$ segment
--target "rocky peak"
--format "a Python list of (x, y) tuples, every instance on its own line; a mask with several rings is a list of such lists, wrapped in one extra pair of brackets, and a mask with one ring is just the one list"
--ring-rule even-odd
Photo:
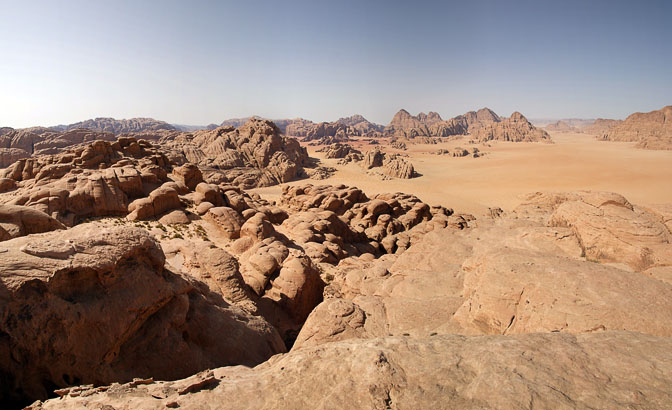
[(349, 117), (340, 118), (335, 122), (345, 125), (350, 126), (354, 126), (360, 123), (369, 123), (369, 122), (366, 118), (361, 115), (357, 114), (356, 114)]
[(528, 122), (528, 120), (519, 112), (517, 111), (513, 113), (510, 118), (513, 121), (523, 121)]
[(476, 113), (478, 120), (482, 122), (497, 122), (501, 120), (499, 116), (493, 111), (490, 109), (486, 107), (479, 109)]

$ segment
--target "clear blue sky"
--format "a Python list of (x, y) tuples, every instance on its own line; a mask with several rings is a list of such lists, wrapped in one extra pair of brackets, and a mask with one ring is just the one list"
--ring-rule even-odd
[(302, 117), (322, 122), (357, 113), (384, 124), (402, 107), (413, 113), (432, 110), (447, 118), (485, 105), (506, 116), (517, 109), (529, 117), (624, 117), (633, 111), (649, 111), (672, 103), (672, 1), (347, 1), (94, 1), (35, 1), (0, 0), (0, 126), (19, 127), (68, 123), (99, 116), (122, 118), (146, 116), (182, 124), (205, 124), (255, 114), (271, 118)]

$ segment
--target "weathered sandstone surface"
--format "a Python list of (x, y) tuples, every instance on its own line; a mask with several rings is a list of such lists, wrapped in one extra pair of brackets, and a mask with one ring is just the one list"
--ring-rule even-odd
[(521, 114), (516, 112), (509, 118), (502, 118), (486, 107), (477, 111), (472, 111), (445, 121), (435, 111), (428, 114), (421, 113), (416, 116), (412, 116), (406, 110), (400, 110), (385, 129), (385, 133), (394, 137), (410, 139), (416, 142), (427, 143), (426, 138), (457, 136), (471, 134), (481, 141), (499, 140), (517, 142), (521, 141), (532, 142), (550, 140), (550, 136), (544, 131), (535, 127)]
[(159, 245), (146, 231), (135, 228), (101, 229), (95, 225), (84, 224), (68, 230), (14, 239), (2, 243), (0, 266), (0, 374), (3, 381), (0, 394), (4, 402), (48, 397), (54, 389), (81, 383), (103, 384), (115, 381), (130, 381), (135, 377), (154, 377), (165, 379), (185, 377), (205, 368), (236, 364), (254, 365), (285, 349), (277, 331), (264, 320), (230, 304), (210, 293), (191, 278), (182, 276), (164, 269), (164, 256)]
[(163, 121), (156, 120), (151, 118), (134, 118), (128, 119), (100, 118), (96, 118), (67, 125), (52, 127), (52, 129), (59, 131), (65, 131), (73, 129), (86, 129), (117, 134), (156, 131), (177, 131), (176, 127)]
[(518, 112), (514, 112), (509, 118), (505, 118), (498, 122), (494, 122), (474, 129), (471, 133), (475, 138), (482, 142), (494, 140), (499, 141), (524, 142), (550, 142), (550, 135), (545, 131), (534, 127), (523, 115)]
[(622, 120), (606, 119), (598, 118), (591, 124), (585, 126), (580, 129), (583, 133), (594, 135), (600, 137), (606, 134), (609, 130), (623, 122)]
[(295, 139), (282, 136), (279, 129), (271, 121), (252, 119), (238, 129), (231, 127), (220, 127), (214, 130), (203, 130), (192, 133), (184, 133), (162, 139), (158, 144), (168, 150), (172, 161), (178, 164), (189, 162), (197, 165), (202, 168), (208, 182), (233, 184), (245, 188), (268, 186), (290, 181), (302, 173), (303, 165), (307, 165), (308, 157), (306, 150)]
[(31, 409), (62, 409), (109, 406), (116, 409), (134, 408), (143, 409), (172, 407), (189, 408), (215, 408), (224, 403), (230, 409), (264, 408), (367, 408), (374, 409), (397, 408), (485, 408), (502, 409), (534, 407), (545, 408), (665, 408), (672, 398), (667, 385), (672, 378), (672, 343), (670, 339), (629, 332), (605, 332), (607, 333), (572, 335), (555, 333), (509, 336), (474, 336), (440, 335), (419, 338), (399, 337), (376, 338), (364, 341), (343, 341), (299, 350), (277, 357), (253, 369), (240, 367), (220, 368), (175, 382), (141, 381), (102, 388), (84, 387), (62, 391), (64, 398), (36, 404)]
[(635, 113), (629, 116), (621, 123), (614, 126), (605, 133), (598, 136), (599, 138), (614, 141), (628, 141), (637, 142), (636, 147), (650, 149), (672, 149), (672, 106), (666, 106), (659, 110), (652, 111), (647, 113)]

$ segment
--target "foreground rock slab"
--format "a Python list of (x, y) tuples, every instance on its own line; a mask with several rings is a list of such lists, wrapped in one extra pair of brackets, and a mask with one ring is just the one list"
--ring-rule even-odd
[(266, 408), (318, 409), (337, 408), (398, 409), (431, 408), (501, 409), (534, 408), (572, 409), (583, 408), (666, 408), (672, 400), (672, 339), (628, 332), (607, 332), (596, 334), (539, 334), (508, 336), (474, 336), (440, 335), (424, 338), (395, 337), (331, 343), (316, 347), (301, 349), (276, 357), (253, 369), (241, 367), (220, 368), (175, 382), (138, 381), (126, 384), (99, 388), (78, 388), (62, 391), (63, 397), (32, 405), (30, 409), (112, 408), (117, 409), (195, 408), (204, 409), (226, 408), (233, 409)]

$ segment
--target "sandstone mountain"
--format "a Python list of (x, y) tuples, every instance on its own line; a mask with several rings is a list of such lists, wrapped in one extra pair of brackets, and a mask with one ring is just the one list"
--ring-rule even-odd
[[(249, 120), (254, 119), (262, 120), (263, 118), (260, 117), (255, 115), (255, 116), (239, 118), (234, 118), (223, 121), (219, 126), (220, 127), (232, 127), (237, 128), (243, 125), (249, 121)], [(212, 129), (217, 128), (219, 128), (217, 126)]]
[(356, 115), (346, 118), (341, 118), (334, 122), (328, 122), (314, 123), (303, 120), (293, 120), (285, 124), (285, 120), (276, 121), (276, 123), (283, 124), (286, 135), (291, 136), (301, 137), (306, 141), (312, 141), (321, 144), (328, 145), (334, 143), (347, 141), (351, 138), (356, 137), (377, 137), (381, 136), (382, 126), (370, 122), (360, 115)]
[(412, 116), (405, 110), (400, 110), (385, 129), (385, 133), (392, 136), (409, 138), (422, 137), (447, 137), (455, 135), (462, 135), (466, 134), (470, 131), (468, 130), (494, 122), (500, 121), (500, 117), (491, 110), (487, 108), (483, 108), (477, 111), (471, 111), (467, 113), (448, 120), (443, 120), (438, 113), (430, 112), (429, 114), (421, 113), (416, 116)]
[(614, 141), (628, 141), (637, 142), (636, 147), (650, 149), (672, 149), (672, 106), (666, 106), (659, 110), (653, 111), (646, 113), (635, 113), (629, 116), (621, 123), (611, 128), (605, 134), (598, 136), (603, 139)]
[(562, 120), (560, 120), (553, 123), (547, 125), (543, 128), (547, 131), (558, 132), (577, 132), (581, 131), (578, 128), (571, 125), (567, 122)]
[(176, 127), (163, 121), (155, 120), (151, 118), (137, 118), (125, 119), (103, 118), (101, 117), (71, 124), (52, 127), (54, 131), (65, 131), (80, 128), (104, 132), (110, 132), (114, 134), (154, 131), (166, 130), (167, 131), (177, 131)]
[(293, 137), (305, 137), (306, 135), (316, 124), (311, 121), (300, 118), (296, 119), (286, 119), (274, 120), (274, 122), (283, 133), (288, 136)]
[(437, 113), (433, 112), (427, 114), (421, 113), (416, 116), (412, 116), (405, 110), (400, 110), (385, 129), (385, 134), (400, 138), (414, 139), (419, 138), (423, 139), (429, 137), (446, 137), (472, 134), (482, 141), (496, 140), (509, 141), (538, 141), (551, 139), (547, 133), (536, 128), (519, 113), (514, 113), (511, 118), (501, 118), (491, 110), (487, 108), (483, 108), (444, 121)]
[(365, 118), (358, 114), (349, 117), (339, 118), (336, 122), (347, 126), (352, 127), (358, 131), (361, 136), (369, 136), (371, 137), (380, 136), (383, 131), (384, 126), (370, 122)]
[(622, 120), (605, 119), (599, 118), (591, 123), (581, 128), (581, 131), (587, 134), (598, 136), (603, 136), (611, 129), (622, 122)]
[(547, 132), (533, 126), (523, 115), (518, 112), (514, 112), (509, 118), (505, 118), (500, 121), (474, 128), (471, 134), (479, 141), (484, 142), (494, 140), (499, 141), (522, 142), (551, 142), (550, 136)]

